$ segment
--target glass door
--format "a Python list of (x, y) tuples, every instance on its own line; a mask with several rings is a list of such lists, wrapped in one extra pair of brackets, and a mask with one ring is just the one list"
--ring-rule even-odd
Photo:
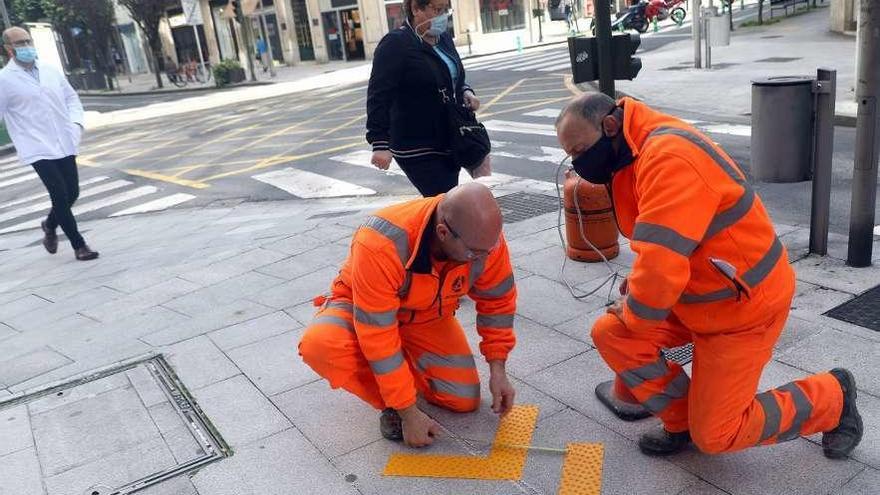
[(315, 56), (309, 18), (305, 0), (293, 0), (291, 4), (294, 21), (294, 26), (300, 58), (300, 60), (305, 61), (315, 60)]
[(363, 30), (361, 26), (359, 9), (342, 10), (340, 13), (342, 22), (343, 36), (347, 60), (361, 60), (365, 59), (365, 55), (363, 39)]
[(338, 11), (322, 12), (322, 19), (325, 35), (325, 40), (328, 47), (328, 56), (330, 60), (344, 60), (345, 56), (343, 50), (343, 42), (341, 26)]

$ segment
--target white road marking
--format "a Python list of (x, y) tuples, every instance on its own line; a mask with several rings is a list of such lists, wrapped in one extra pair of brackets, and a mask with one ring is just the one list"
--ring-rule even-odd
[(371, 169), (389, 175), (406, 175), (393, 160), (388, 170), (384, 171), (375, 167), (371, 162), (372, 156), (372, 152), (367, 150), (358, 150), (347, 154), (334, 156), (330, 158), (331, 160), (357, 166)]
[[(43, 192), (10, 201), (0, 204), (0, 209), (9, 207), (46, 197), (48, 197), (48, 192)], [(101, 176), (97, 176), (81, 182), (79, 187), (81, 187), (106, 180), (109, 177)]]
[[(0, 215), (0, 223), (30, 214), (38, 212), (47, 211), (51, 206), (51, 200), (42, 202), (13, 210)], [(133, 184), (129, 181), (123, 180), (118, 180), (103, 184), (81, 191), (79, 198), (85, 198)]]
[(33, 169), (30, 167), (16, 165), (15, 167), (10, 170), (5, 171), (0, 173), (0, 178), (5, 178), (23, 174), (29, 172), (33, 172)]
[(561, 111), (561, 109), (553, 108), (547, 108), (543, 109), (522, 114), (526, 116), (552, 118), (554, 119), (557, 118)]
[(733, 124), (703, 124), (705, 125), (697, 125), (703, 132), (719, 134), (724, 134), (737, 136), (750, 137), (751, 135), (751, 126), (747, 125)]
[(164, 210), (191, 200), (197, 197), (193, 195), (184, 193), (176, 193), (171, 195), (160, 198), (113, 213), (109, 217), (114, 217), (142, 213)]
[(354, 184), (318, 174), (299, 170), (292, 168), (283, 169), (253, 176), (252, 178), (283, 190), (298, 197), (305, 198), (321, 198), (345, 196), (365, 196), (377, 194), (374, 190)]
[(873, 231), (873, 232), (875, 236), (880, 236), (880, 225), (876, 225)]
[(29, 180), (37, 179), (38, 175), (32, 170), (28, 170), (29, 173), (21, 175), (8, 179), (4, 181), (0, 181), (0, 188), (25, 182)]
[(556, 136), (556, 132), (553, 125), (545, 124), (524, 123), (511, 121), (495, 120), (490, 120), (483, 123), (488, 130), (496, 132), (501, 132), (525, 134), (551, 136)]

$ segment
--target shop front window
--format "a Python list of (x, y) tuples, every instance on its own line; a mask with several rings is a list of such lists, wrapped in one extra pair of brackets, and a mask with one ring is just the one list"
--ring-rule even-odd
[(480, 7), (483, 32), (488, 33), (514, 30), (525, 29), (525, 14), (523, 6), (523, 0), (480, 0)]
[(406, 19), (402, 2), (386, 2), (386, 10), (388, 26), (388, 30), (391, 31), (398, 28), (403, 25)]

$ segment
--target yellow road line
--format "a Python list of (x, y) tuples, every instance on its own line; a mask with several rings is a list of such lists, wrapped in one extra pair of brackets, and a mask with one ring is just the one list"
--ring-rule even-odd
[(481, 111), (484, 112), (502, 98), (514, 90), (520, 85), (528, 79), (521, 79), (500, 93), (487, 103), (481, 107)]
[(78, 165), (82, 165), (84, 166), (98, 168), (102, 166), (92, 161), (93, 156), (78, 156), (76, 160)]
[(125, 169), (124, 172), (128, 174), (166, 182), (178, 185), (198, 189), (203, 189), (211, 186), (207, 183), (179, 178), (158, 173), (136, 169)]

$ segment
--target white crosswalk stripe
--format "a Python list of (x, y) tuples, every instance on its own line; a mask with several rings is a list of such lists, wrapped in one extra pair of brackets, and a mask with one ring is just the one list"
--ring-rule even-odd
[(0, 172), (0, 179), (4, 179), (8, 177), (12, 177), (30, 172), (33, 172), (33, 168), (21, 166), (17, 166), (12, 169)]
[(270, 185), (301, 198), (309, 199), (348, 196), (367, 196), (377, 194), (375, 190), (323, 175), (291, 168), (284, 169), (253, 176), (252, 178)]
[(178, 193), (160, 198), (113, 213), (109, 217), (114, 217), (128, 215), (158, 211), (164, 210), (191, 200), (197, 197), (193, 195), (184, 193)]
[[(33, 213), (48, 211), (51, 207), (51, 201), (46, 201), (35, 204), (9, 211), (0, 215), (0, 223), (4, 222)], [(133, 184), (125, 180), (118, 180), (106, 183), (90, 188), (81, 191), (79, 197), (80, 199), (89, 197), (104, 193), (112, 190), (121, 188)]]
[(497, 132), (513, 133), (552, 136), (556, 136), (555, 126), (547, 124), (539, 124), (500, 120), (491, 120), (483, 122), (487, 130)]
[(12, 178), (6, 180), (0, 181), (0, 188), (3, 188), (12, 185), (18, 184), (29, 181), (29, 180), (38, 179), (38, 176), (31, 168), (28, 173), (16, 176)]
[[(0, 209), (6, 208), (31, 201), (41, 199), (48, 196), (48, 192), (41, 192), (36, 194), (31, 195), (20, 198), (3, 203), (0, 203)], [(107, 180), (107, 177), (103, 176), (98, 176), (80, 182), (80, 187), (81, 187)]]

